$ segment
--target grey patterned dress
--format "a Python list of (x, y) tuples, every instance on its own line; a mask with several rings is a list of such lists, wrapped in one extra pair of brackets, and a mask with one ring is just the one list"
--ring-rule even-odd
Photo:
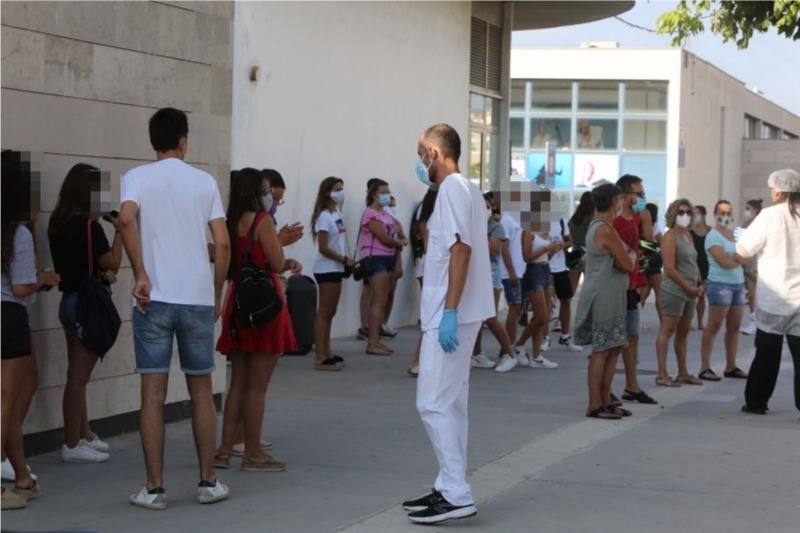
[(629, 275), (616, 267), (612, 255), (598, 248), (595, 242), (595, 233), (605, 222), (595, 219), (590, 224), (586, 238), (586, 260), (585, 277), (577, 309), (574, 342), (578, 345), (592, 345), (592, 350), (596, 352), (627, 346), (626, 321), (626, 293), (629, 282)]

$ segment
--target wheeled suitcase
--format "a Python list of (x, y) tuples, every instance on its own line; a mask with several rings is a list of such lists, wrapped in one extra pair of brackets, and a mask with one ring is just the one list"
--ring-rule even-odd
[(293, 276), (288, 279), (286, 293), (287, 304), (297, 344), (297, 350), (293, 352), (288, 352), (284, 355), (306, 355), (311, 351), (314, 341), (314, 325), (317, 306), (317, 288), (314, 280), (307, 276)]

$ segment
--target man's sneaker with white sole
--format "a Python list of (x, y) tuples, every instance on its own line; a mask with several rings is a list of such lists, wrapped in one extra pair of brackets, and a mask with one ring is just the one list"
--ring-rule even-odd
[(573, 344), (569, 335), (565, 336), (561, 335), (563, 336), (559, 336), (558, 345), (558, 349), (563, 350), (577, 352), (582, 352), (582, 348)]
[(495, 372), (501, 373), (505, 373), (509, 372), (515, 368), (519, 364), (516, 358), (512, 356), (507, 354), (503, 354), (500, 359), (499, 363), (494, 367)]
[(100, 439), (99, 436), (93, 433), (91, 440), (82, 440), (85, 444), (94, 449), (101, 452), (108, 452), (111, 446), (106, 442)]
[(165, 489), (163, 487), (159, 487), (149, 490), (145, 487), (138, 493), (130, 496), (129, 500), (132, 505), (153, 510), (164, 510), (167, 506)]
[(531, 359), (531, 367), (536, 368), (553, 369), (558, 368), (559, 364), (548, 359), (541, 355), (537, 358)]
[(227, 499), (230, 494), (229, 488), (218, 480), (217, 479), (213, 485), (210, 481), (203, 480), (198, 484), (197, 495), (197, 501), (202, 504), (209, 504), (218, 502)]
[(530, 367), (531, 365), (530, 358), (526, 348), (521, 346), (517, 346), (514, 348), (515, 352), (515, 357), (519, 365), (523, 367)]
[(494, 368), (496, 364), (491, 358), (482, 353), (480, 353), (471, 357), (471, 367), (476, 368), (487, 369)]
[(409, 513), (408, 518), (413, 522), (421, 524), (438, 524), (450, 520), (467, 518), (477, 514), (477, 509), (474, 504), (462, 506), (455, 506), (443, 498), (443, 501), (430, 506), (423, 510)]
[(71, 448), (64, 444), (61, 449), (61, 457), (63, 462), (76, 463), (99, 463), (108, 461), (111, 456), (107, 453), (99, 451), (91, 447), (82, 439), (75, 447)]

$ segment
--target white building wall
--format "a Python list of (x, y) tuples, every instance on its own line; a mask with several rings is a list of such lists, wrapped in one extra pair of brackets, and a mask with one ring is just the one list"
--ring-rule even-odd
[[(350, 244), (354, 248), (359, 220), (365, 205), (366, 181), (373, 176), (387, 180), (397, 200), (399, 217), (407, 233), (413, 209), (426, 190), (414, 175), (417, 139), (426, 126), (445, 121), (455, 126), (462, 138), (462, 168), (467, 166), (468, 75), (470, 42), (470, 3), (300, 3), (244, 2), (236, 4), (234, 39), (233, 121), (231, 156), (233, 169), (247, 166), (276, 168), (287, 182), (286, 204), (276, 213), (279, 223), (298, 221), (308, 225), (320, 180), (335, 174), (345, 181), (344, 215)], [(404, 276), (397, 289), (391, 323), (397, 326), (415, 323), (418, 313), (418, 290), (409, 249), (403, 251)], [(360, 284), (347, 279), (333, 327), (333, 336), (353, 335), (359, 325)], [(315, 250), (308, 227), (304, 239), (287, 249), (287, 255), (301, 261), (310, 276)], [(258, 65), (261, 74), (258, 82), (249, 82), (249, 70)]]

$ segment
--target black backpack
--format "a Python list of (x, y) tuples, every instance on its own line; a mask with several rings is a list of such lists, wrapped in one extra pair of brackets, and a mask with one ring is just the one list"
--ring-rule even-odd
[(273, 282), (271, 275), (253, 264), (251, 254), (255, 229), (259, 217), (257, 213), (248, 232), (248, 238), (233, 304), (233, 316), (231, 322), (231, 333), (235, 336), (237, 332), (237, 326), (247, 328), (254, 328), (270, 321), (278, 315), (283, 308), (283, 303)]
[(88, 260), (89, 276), (81, 285), (78, 293), (77, 312), (77, 335), (81, 343), (90, 351), (102, 359), (113, 346), (117, 337), (122, 322), (111, 298), (111, 288), (95, 275), (92, 236), (92, 219), (90, 218), (87, 225), (88, 243)]

